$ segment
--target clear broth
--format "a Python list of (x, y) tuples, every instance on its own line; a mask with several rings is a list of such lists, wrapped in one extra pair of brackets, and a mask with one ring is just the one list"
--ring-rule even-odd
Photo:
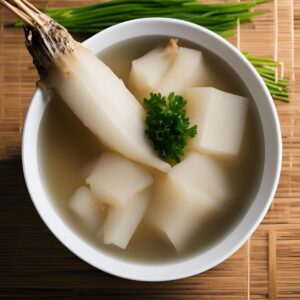
[[(69, 209), (68, 202), (74, 191), (80, 186), (85, 184), (85, 180), (90, 171), (90, 166), (98, 158), (100, 153), (105, 149), (92, 133), (81, 123), (59, 97), (53, 97), (46, 109), (39, 131), (39, 153), (40, 169), (47, 189), (53, 200), (53, 204), (64, 221), (76, 232), (96, 248), (109, 254), (127, 260), (144, 263), (165, 263), (170, 261), (179, 260), (203, 251), (210, 246), (226, 236), (234, 225), (240, 220), (256, 194), (261, 175), (263, 158), (263, 144), (261, 134), (261, 126), (254, 103), (252, 100), (247, 118), (246, 128), (241, 147), (240, 156), (236, 163), (232, 164), (230, 159), (218, 158), (228, 173), (235, 195), (228, 204), (227, 209), (210, 220), (206, 226), (201, 227), (184, 251), (178, 255), (165, 236), (148, 225), (145, 219), (142, 221), (127, 248), (123, 250), (111, 245), (105, 245), (97, 238), (95, 233), (88, 230)], [(158, 37), (143, 37), (118, 44), (101, 52), (98, 56), (125, 82), (128, 77), (132, 60), (139, 57), (156, 46), (167, 42), (167, 39)], [(249, 97), (249, 92), (242, 81), (226, 63), (205, 49), (188, 42), (181, 41), (179, 44), (202, 50), (209, 66), (214, 73), (216, 80), (214, 86), (225, 91)]]

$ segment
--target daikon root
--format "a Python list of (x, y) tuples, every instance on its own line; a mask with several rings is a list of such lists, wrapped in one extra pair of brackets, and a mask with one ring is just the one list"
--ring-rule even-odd
[(72, 38), (66, 29), (38, 10), (25, 0), (0, 0), (3, 4), (23, 19), (26, 24), (25, 29), (26, 46), (33, 58), (34, 63), (44, 84), (56, 91), (84, 125), (90, 129), (106, 146), (130, 159), (163, 171), (168, 171), (170, 166), (157, 156), (145, 134), (145, 112), (143, 108), (118, 77), (100, 60), (94, 54)]

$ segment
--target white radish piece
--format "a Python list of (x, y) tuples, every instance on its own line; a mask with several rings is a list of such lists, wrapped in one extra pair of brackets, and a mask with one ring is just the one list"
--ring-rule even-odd
[(172, 92), (181, 96), (186, 88), (191, 87), (198, 86), (203, 79), (201, 79), (205, 76), (203, 66), (203, 57), (202, 53), (198, 50), (191, 49), (183, 47), (179, 47), (179, 50), (175, 60), (165, 77), (161, 81), (159, 85), (157, 85), (155, 90), (166, 96)]
[[(109, 208), (108, 215), (103, 226), (104, 242), (106, 244), (113, 244), (123, 249), (126, 248), (133, 235), (142, 219), (147, 209), (152, 193), (150, 189), (147, 189), (135, 194), (134, 194), (124, 207), (118, 206), (112, 206)], [(102, 235), (102, 228), (100, 231), (100, 235)]]
[(77, 44), (73, 54), (66, 55), (61, 58), (61, 68), (57, 69), (49, 79), (50, 84), (59, 94), (80, 120), (108, 147), (137, 162), (165, 171), (169, 170), (169, 164), (158, 158), (145, 134), (145, 112), (143, 108), (125, 86), (123, 82), (103, 63), (92, 53), (79, 44)]
[(94, 231), (98, 230), (104, 221), (105, 215), (105, 205), (94, 197), (91, 192), (89, 188), (85, 186), (82, 186), (76, 190), (72, 196), (69, 202), (69, 206), (71, 210), (75, 213), (88, 228)]
[(130, 89), (137, 98), (138, 100), (142, 101), (145, 97), (149, 97), (150, 93), (155, 91), (160, 82), (166, 74), (170, 68), (173, 62), (177, 55), (178, 49), (177, 40), (171, 39), (166, 47), (158, 47), (147, 53), (143, 56), (133, 61), (131, 70), (128, 81), (128, 85)]
[(145, 169), (133, 162), (115, 153), (102, 153), (97, 163), (92, 172), (86, 181), (90, 186), (92, 191), (96, 196), (107, 204), (123, 206), (133, 197), (133, 195), (149, 187), (153, 182), (153, 178)]
[(150, 92), (159, 92), (166, 96), (171, 92), (175, 92), (175, 94), (182, 94), (186, 88), (203, 85), (213, 81), (212, 73), (204, 60), (202, 52), (198, 50), (177, 46), (177, 40), (171, 39), (168, 45), (164, 48), (160, 47), (154, 49), (138, 59), (132, 62), (132, 67), (128, 82), (130, 89), (139, 100), (143, 100), (145, 97), (149, 97)]
[(142, 106), (126, 87), (123, 82), (114, 74), (112, 70), (81, 44), (75, 41), (66, 29), (48, 16), (38, 10), (27, 1), (15, 0), (9, 6), (27, 25), (25, 29), (25, 43), (32, 57), (41, 79), (42, 86), (55, 90), (85, 126), (93, 132), (100, 140), (106, 146), (137, 162), (165, 171), (169, 171), (170, 165), (160, 159), (155, 152), (145, 133), (145, 112)]
[(169, 177), (174, 183), (184, 194), (187, 199), (201, 205), (201, 207), (205, 205), (218, 207), (222, 203), (230, 196), (230, 190), (229, 188), (226, 174), (216, 160), (212, 157), (200, 154), (196, 152), (190, 152), (183, 161), (173, 167), (168, 174)]
[(178, 252), (181, 252), (188, 243), (189, 239), (204, 222), (222, 209), (230, 195), (229, 188), (226, 181), (226, 175), (222, 169), (212, 158), (195, 153), (191, 153), (185, 160), (173, 167), (169, 173), (161, 175), (156, 181), (154, 193), (154, 202), (150, 212), (150, 218), (155, 226), (164, 232)]
[[(149, 215), (150, 221), (153, 225), (155, 227), (162, 231), (175, 248), (177, 252), (181, 252), (184, 248), (185, 244), (188, 243), (191, 234), (196, 230), (198, 225), (203, 219), (201, 216), (201, 212), (195, 204), (187, 199), (181, 189), (178, 189), (176, 185), (171, 181), (167, 174), (163, 174), (160, 178), (156, 178), (155, 191), (154, 190), (153, 204), (151, 205)], [(207, 213), (208, 209), (207, 207), (202, 212)]]
[(187, 115), (190, 119), (191, 124), (197, 124), (197, 133), (196, 137), (190, 140), (189, 145), (190, 148), (197, 151), (206, 151), (217, 154), (234, 155), (238, 155), (244, 131), (249, 103), (249, 99), (239, 96), (224, 92), (215, 88), (205, 87), (201, 87), (187, 89), (184, 94), (187, 101)]

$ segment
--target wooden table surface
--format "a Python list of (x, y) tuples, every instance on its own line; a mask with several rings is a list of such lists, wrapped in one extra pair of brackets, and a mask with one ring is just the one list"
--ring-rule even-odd
[[(25, 48), (22, 30), (13, 28), (9, 24), (14, 18), (8, 11), (0, 10), (0, 299), (175, 299), (277, 299), (300, 299), (300, 0), (278, 0), (273, 2), (262, 4), (261, 9), (269, 11), (266, 15), (257, 17), (255, 24), (246, 24), (241, 27), (237, 36), (230, 39), (232, 43), (251, 53), (267, 57), (275, 57), (283, 63), (285, 75), (291, 80), (291, 104), (276, 102), (282, 129), (283, 147), (283, 160), (281, 180), (273, 204), (264, 220), (249, 241), (236, 253), (223, 263), (206, 273), (189, 278), (172, 282), (156, 283), (144, 283), (125, 280), (114, 277), (93, 268), (75, 256), (60, 243), (45, 226), (34, 208), (27, 191), (23, 176), (20, 153), (21, 149), (21, 135), (24, 116), (37, 79), (37, 75)], [(72, 0), (56, 1), (42, 1), (31, 1), (41, 7), (76, 5), (95, 1)]]

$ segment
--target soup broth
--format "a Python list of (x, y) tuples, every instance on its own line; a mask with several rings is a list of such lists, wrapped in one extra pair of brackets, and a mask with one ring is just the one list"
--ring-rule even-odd
[[(190, 243), (183, 252), (177, 254), (173, 247), (164, 235), (150, 226), (147, 222), (147, 216), (143, 219), (129, 244), (125, 250), (120, 249), (113, 245), (106, 245), (85, 227), (75, 215), (70, 211), (68, 203), (74, 191), (81, 185), (85, 185), (86, 179), (90, 172), (93, 164), (105, 148), (98, 140), (76, 117), (59, 97), (54, 96), (47, 106), (39, 131), (39, 151), (40, 169), (45, 185), (57, 211), (65, 222), (84, 239), (98, 249), (112, 256), (117, 256), (123, 259), (146, 263), (165, 262), (182, 259), (200, 252), (226, 236), (236, 222), (240, 220), (256, 193), (261, 176), (263, 156), (263, 147), (260, 124), (254, 103), (250, 100), (250, 107), (248, 112), (246, 126), (241, 146), (239, 157), (234, 164), (229, 158), (217, 158), (225, 169), (230, 179), (233, 195), (223, 211), (213, 218), (194, 235)], [(126, 83), (130, 70), (132, 60), (141, 56), (158, 45), (165, 44), (168, 39), (157, 37), (146, 38), (142, 37), (118, 44), (101, 52), (98, 56)], [(215, 77), (214, 87), (218, 88), (224, 91), (250, 98), (249, 93), (240, 79), (225, 62), (206, 50), (188, 42), (180, 41), (180, 45), (202, 50), (207, 63)]]

